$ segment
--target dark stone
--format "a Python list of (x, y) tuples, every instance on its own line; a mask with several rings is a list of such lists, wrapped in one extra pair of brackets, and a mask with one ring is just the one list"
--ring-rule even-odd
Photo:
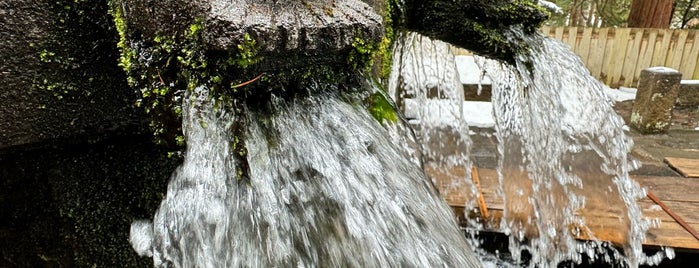
[[(289, 0), (224, 0), (202, 1), (179, 0), (173, 1), (141, 0), (121, 0), (124, 17), (130, 28), (130, 33), (138, 33), (143, 40), (152, 40), (158, 36), (176, 36), (186, 32), (189, 26), (201, 19), (204, 30), (203, 37), (205, 49), (220, 51), (235, 50), (239, 44), (243, 43), (247, 34), (260, 45), (259, 56), (269, 60), (261, 63), (269, 69), (277, 69), (286, 65), (306, 66), (312, 64), (340, 63), (347, 65), (346, 58), (337, 55), (345, 55), (352, 49), (352, 45), (356, 38), (369, 42), (379, 42), (383, 34), (382, 19), (371, 6), (359, 0), (309, 0), (305, 1)], [(374, 6), (379, 3), (373, 0)]]
[(535, 33), (541, 23), (548, 18), (548, 14), (543, 8), (528, 0), (495, 0), (491, 1), (471, 0), (454, 1), (438, 0), (405, 0), (405, 24), (408, 29), (436, 39), (441, 40), (471, 51), (477, 54), (511, 63), (520, 55), (527, 52), (527, 44), (522, 40), (522, 35)]
[(176, 158), (167, 158), (164, 150), (152, 146), (150, 135), (113, 139), (95, 144), (90, 143), (65, 145), (0, 155), (0, 242), (0, 267), (152, 267), (152, 259), (138, 257), (131, 247), (128, 240), (130, 224), (134, 219), (151, 218), (165, 192), (169, 175), (179, 162)]
[(699, 107), (699, 80), (682, 80), (680, 86), (679, 92), (678, 92), (676, 105), (682, 107)]
[(671, 122), (672, 110), (677, 99), (682, 74), (673, 69), (662, 67), (653, 67), (642, 70), (639, 78), (638, 89), (632, 111), (630, 120), (631, 126), (638, 130), (644, 134), (661, 133), (665, 132), (669, 129)]
[(115, 47), (116, 35), (111, 19), (107, 12), (106, 0), (90, 1), (45, 1), (6, 0), (0, 2), (0, 79), (0, 152), (15, 146), (42, 143), (53, 143), (59, 140), (77, 140), (98, 138), (118, 132), (127, 133), (139, 131), (141, 123), (140, 116), (131, 108), (133, 92), (126, 86), (124, 73), (116, 65), (118, 53)]

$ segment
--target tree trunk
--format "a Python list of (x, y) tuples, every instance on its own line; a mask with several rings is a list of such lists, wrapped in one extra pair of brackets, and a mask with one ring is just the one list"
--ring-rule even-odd
[(668, 28), (672, 17), (674, 2), (673, 0), (634, 0), (631, 5), (631, 9), (628, 20), (628, 27), (647, 28)]

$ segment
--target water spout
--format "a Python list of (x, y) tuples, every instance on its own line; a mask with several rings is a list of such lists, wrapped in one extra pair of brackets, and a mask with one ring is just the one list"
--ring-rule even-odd
[[(653, 264), (658, 262), (659, 257), (646, 257), (642, 251), (642, 243), (651, 221), (643, 217), (637, 201), (645, 195), (645, 191), (629, 177), (629, 171), (636, 169), (639, 164), (628, 156), (634, 142), (623, 131), (624, 122), (612, 108), (610, 101), (602, 90), (602, 84), (592, 77), (579, 58), (560, 42), (537, 35), (527, 37), (531, 48), (530, 57), (520, 58), (514, 66), (479, 57), (479, 61), (493, 82), (493, 101), (498, 141), (500, 184), (506, 205), (501, 228), (510, 233), (510, 251), (517, 260), (521, 251), (528, 251), (532, 256), (532, 265), (554, 266), (565, 260), (580, 262), (584, 253), (593, 259), (598, 258), (625, 263), (632, 267), (645, 263)], [(612, 217), (618, 217), (618, 223), (613, 228), (617, 231), (623, 252), (619, 252), (605, 243), (594, 239), (595, 231), (600, 230), (593, 219), (584, 219), (585, 211), (596, 211)], [(592, 242), (576, 241), (575, 236), (592, 237)]]
[[(318, 85), (330, 87), (321, 94), (290, 100), (273, 98), (269, 107), (247, 107), (244, 115), (231, 113), (209, 98), (207, 87), (199, 87), (185, 95), (183, 126), (188, 143), (184, 162), (172, 176), (167, 195), (150, 225), (140, 221), (132, 225), (132, 243), (139, 253), (153, 256), (155, 266), (170, 267), (260, 267), (285, 266), (312, 267), (436, 267), (477, 267), (478, 263), (457, 225), (449, 208), (426, 179), (423, 171), (392, 143), (385, 129), (363, 108), (334, 95), (338, 90), (329, 85)], [(235, 147), (246, 145), (249, 173), (241, 177)], [(246, 140), (238, 140), (231, 130), (243, 121)]]

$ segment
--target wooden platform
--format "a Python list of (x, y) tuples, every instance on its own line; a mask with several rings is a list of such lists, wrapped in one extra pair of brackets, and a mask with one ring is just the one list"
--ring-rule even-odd
[(685, 177), (695, 178), (699, 178), (699, 159), (676, 158), (670, 157), (666, 157), (665, 160), (670, 166), (676, 170)]
[[(673, 177), (631, 176), (641, 185), (660, 199), (673, 211), (680, 216), (697, 231), (699, 227), (699, 179), (689, 178)], [(644, 246), (668, 246), (680, 250), (699, 251), (699, 241), (683, 228), (658, 206), (646, 197), (640, 203), (645, 216), (661, 220), (660, 228), (650, 228)], [(443, 171), (427, 170), (445, 199), (460, 217), (464, 216), (465, 205), (472, 197), (468, 196), (470, 186), (454, 178), (464, 174), (464, 170), (455, 169), (449, 171), (453, 176), (446, 176)], [(498, 187), (497, 171), (488, 169), (479, 169), (481, 189), (489, 212), (489, 218), (484, 220), (486, 227), (491, 231), (499, 232), (498, 228), (504, 206), (503, 199), (496, 194)], [(600, 240), (608, 241), (614, 244), (620, 244), (624, 238), (614, 226), (620, 221), (613, 213), (600, 211), (586, 211), (584, 215), (588, 226)], [(468, 213), (473, 217), (479, 217), (478, 213)], [(478, 211), (478, 208), (467, 208), (471, 211)], [(596, 200), (604, 204), (606, 200)], [(589, 239), (586, 237), (577, 237), (581, 239)], [(595, 199), (587, 202), (595, 202)], [(466, 221), (460, 221), (463, 225)]]

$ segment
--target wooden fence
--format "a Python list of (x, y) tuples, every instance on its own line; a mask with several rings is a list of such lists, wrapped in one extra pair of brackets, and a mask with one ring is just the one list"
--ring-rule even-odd
[[(569, 45), (574, 52), (581, 57), (592, 75), (611, 87), (636, 87), (640, 70), (654, 66), (666, 66), (680, 71), (683, 75), (683, 79), (699, 79), (699, 30), (648, 29), (640, 28), (593, 28), (571, 27), (542, 27), (541, 32), (553, 38), (560, 40)], [(461, 55), (464, 52), (458, 51)]]

